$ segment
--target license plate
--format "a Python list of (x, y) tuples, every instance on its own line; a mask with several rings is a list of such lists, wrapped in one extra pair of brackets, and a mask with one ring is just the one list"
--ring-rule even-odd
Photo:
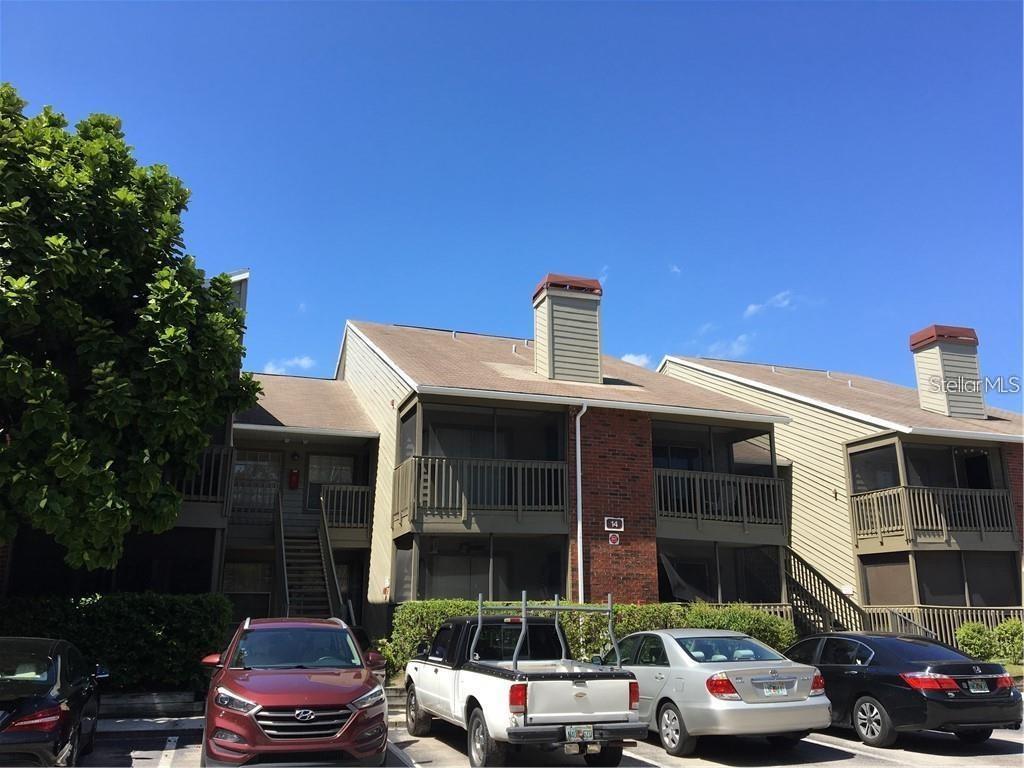
[(567, 725), (565, 728), (566, 740), (570, 742), (577, 742), (592, 741), (594, 737), (593, 725)]
[(785, 684), (765, 684), (763, 688), (765, 697), (788, 696), (788, 689)]
[(988, 683), (983, 679), (971, 679), (967, 681), (968, 683), (968, 690), (972, 693), (989, 693)]

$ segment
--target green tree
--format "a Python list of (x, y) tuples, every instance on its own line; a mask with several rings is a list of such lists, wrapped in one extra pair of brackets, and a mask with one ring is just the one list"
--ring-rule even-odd
[(170, 481), (193, 469), (212, 429), (230, 413), (254, 403), (259, 387), (248, 375), (238, 376), (245, 316), (235, 304), (229, 279), (222, 275), (208, 280), (184, 251), (181, 217), (190, 193), (163, 165), (138, 166), (116, 117), (94, 114), (69, 131), (64, 117), (48, 108), (32, 118), (23, 113), (25, 105), (12, 86), (0, 84), (0, 540), (9, 538), (17, 526), (31, 526), (53, 536), (66, 550), (66, 562), (78, 568), (112, 567), (119, 560), (128, 531), (161, 532), (174, 525), (181, 499)]

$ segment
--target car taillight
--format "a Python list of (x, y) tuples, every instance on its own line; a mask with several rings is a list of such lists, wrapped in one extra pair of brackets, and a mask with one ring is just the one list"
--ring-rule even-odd
[(707, 690), (714, 696), (721, 699), (736, 700), (741, 698), (731, 681), (724, 672), (710, 676), (706, 682)]
[(635, 680), (629, 682), (629, 710), (639, 710), (639, 697), (640, 699), (639, 683)]
[(909, 673), (901, 673), (900, 676), (911, 688), (924, 691), (927, 690), (959, 690), (959, 686), (953, 678), (947, 675), (927, 672), (911, 672)]
[(823, 677), (820, 673), (815, 673), (813, 679), (809, 696), (817, 696), (825, 694), (825, 681)]
[(997, 690), (1005, 688), (1013, 688), (1014, 684), (1012, 676), (1005, 673), (995, 678), (995, 689)]
[(527, 684), (521, 683), (510, 685), (509, 692), (509, 711), (513, 714), (526, 714), (527, 696)]
[(18, 730), (41, 731), (50, 731), (56, 729), (65, 715), (64, 711), (59, 706), (38, 711), (15, 720), (9, 724), (5, 730), (8, 732)]

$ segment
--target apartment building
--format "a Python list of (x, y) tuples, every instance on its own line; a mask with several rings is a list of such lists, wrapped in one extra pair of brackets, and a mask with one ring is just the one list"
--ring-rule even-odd
[(917, 387), (906, 387), (853, 374), (773, 365), (667, 356), (658, 370), (671, 377), (790, 417), (776, 426), (777, 449), (791, 459), (792, 547), (862, 609), (852, 622), (902, 631), (921, 625), (947, 639), (963, 620), (980, 620), (992, 625), (1006, 615), (1021, 615), (1022, 416), (985, 405), (981, 386), (977, 334), (970, 328), (931, 325), (909, 337)]

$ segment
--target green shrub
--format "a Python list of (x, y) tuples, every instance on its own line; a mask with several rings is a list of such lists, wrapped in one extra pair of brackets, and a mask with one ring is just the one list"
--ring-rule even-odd
[(977, 622), (966, 622), (957, 629), (955, 635), (957, 645), (961, 651), (976, 659), (983, 660), (991, 659), (996, 655), (997, 647), (996, 638), (993, 632), (986, 626)]
[[(672, 603), (615, 605), (615, 631), (618, 639), (637, 631), (682, 627), (719, 628), (745, 632), (780, 650), (795, 642), (797, 632), (791, 623), (749, 606), (735, 605), (720, 607), (700, 603), (689, 606)], [(387, 660), (389, 674), (400, 672), (414, 655), (420, 642), (432, 639), (442, 621), (455, 616), (476, 614), (476, 601), (452, 599), (416, 601), (402, 604), (395, 612), (391, 637), (379, 642), (379, 648)], [(607, 620), (602, 614), (581, 613), (563, 615), (562, 624), (572, 657), (585, 660), (608, 649)], [(487, 603), (509, 607), (510, 614), (516, 612), (516, 603)]]
[(221, 594), (169, 595), (150, 593), (125, 593), (77, 598), (55, 597), (19, 598), (0, 598), (0, 636), (33, 636), (65, 639), (75, 644), (87, 658), (108, 666), (111, 676), (103, 687), (114, 690), (140, 691), (181, 690), (205, 690), (208, 679), (199, 662), (204, 655), (222, 650), (230, 631), (231, 605)]
[(1013, 618), (1002, 621), (993, 631), (996, 645), (996, 656), (1000, 659), (1012, 663), (1020, 663), (1024, 654), (1024, 623), (1020, 619)]

